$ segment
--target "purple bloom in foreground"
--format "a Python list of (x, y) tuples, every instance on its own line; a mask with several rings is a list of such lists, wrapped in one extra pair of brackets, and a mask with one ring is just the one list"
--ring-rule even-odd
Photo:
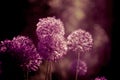
[(39, 19), (39, 22), (37, 24), (36, 35), (37, 33), (38, 39), (44, 37), (48, 35), (52, 35), (57, 34), (64, 35), (65, 33), (63, 24), (61, 20), (59, 19), (55, 19), (55, 17), (49, 17), (45, 18)]
[(96, 77), (95, 80), (108, 80), (104, 77)]
[(14, 37), (11, 44), (10, 51), (12, 56), (17, 59), (20, 63), (20, 66), (24, 69), (22, 70), (29, 71), (36, 71), (40, 65), (42, 61), (41, 62), (41, 57), (40, 56), (37, 52), (36, 48), (32, 41), (27, 37), (23, 36), (16, 36), (18, 37)]
[(66, 55), (67, 50), (67, 46), (64, 36), (65, 33), (63, 23), (58, 19), (53, 18), (55, 17), (49, 17), (45, 18), (39, 19), (39, 22), (37, 24), (36, 34), (37, 34), (39, 42), (38, 43), (38, 50), (40, 54), (41, 55), (42, 55), (44, 59), (49, 60), (51, 60), (56, 61), (56, 60), (61, 58), (65, 53)]
[[(74, 74), (76, 72), (76, 68), (77, 68), (79, 76), (80, 75), (85, 75), (87, 72), (87, 65), (84, 61), (80, 60), (78, 66), (77, 65), (77, 61), (74, 61), (71, 66), (71, 70), (72, 70)], [(78, 67), (76, 67), (76, 66), (77, 66)]]
[(51, 36), (49, 35), (39, 40), (38, 45), (38, 50), (40, 54), (41, 55), (42, 55), (44, 59), (55, 61), (58, 59), (59, 59), (64, 55), (67, 53), (67, 45), (65, 40), (63, 36), (57, 35)]
[(79, 29), (73, 32), (67, 37), (67, 41), (68, 47), (70, 50), (77, 51), (78, 50), (82, 52), (86, 52), (90, 50), (91, 50), (91, 49), (93, 45), (93, 39), (90, 33), (87, 32), (81, 29)]

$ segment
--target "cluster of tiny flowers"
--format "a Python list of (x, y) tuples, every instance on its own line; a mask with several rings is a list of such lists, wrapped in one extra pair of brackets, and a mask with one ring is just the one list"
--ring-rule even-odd
[(41, 58), (37, 51), (36, 47), (35, 46), (31, 40), (27, 37), (23, 36), (16, 36), (18, 37), (14, 37), (12, 41), (12, 43), (10, 49), (13, 53), (12, 55), (18, 59), (18, 61), (19, 59), (21, 63), (20, 66), (24, 69), (22, 70), (32, 71), (36, 71), (40, 65), (41, 63)]
[(93, 45), (93, 39), (90, 33), (85, 31), (81, 29), (79, 29), (75, 31), (70, 34), (67, 38), (67, 42), (69, 50), (77, 51), (78, 50), (82, 52), (86, 52), (90, 51)]
[(38, 21), (37, 26), (36, 33), (38, 37), (38, 39), (44, 37), (48, 35), (53, 35), (57, 34), (64, 35), (65, 34), (64, 29), (64, 27), (62, 21), (58, 19), (56, 19), (53, 17), (49, 17), (45, 18), (39, 19), (39, 23)]
[(47, 36), (43, 39), (39, 41), (38, 46), (38, 50), (40, 53), (44, 58), (44, 59), (51, 60), (55, 61), (59, 59), (64, 55), (67, 53), (67, 47), (66, 43), (64, 39), (64, 37), (57, 35), (53, 35), (55, 36)]
[[(84, 61), (81, 60), (79, 61), (78, 66), (77, 66), (77, 61), (75, 61), (72, 63), (72, 65), (71, 65), (71, 69), (74, 74), (76, 72), (76, 67), (79, 75), (85, 75), (87, 73), (87, 64)], [(76, 66), (77, 66), (77, 67)]]
[(39, 42), (38, 43), (38, 50), (40, 54), (41, 55), (42, 55), (44, 59), (51, 60), (55, 61), (59, 59), (65, 54), (66, 54), (67, 50), (67, 46), (64, 36), (65, 33), (63, 23), (58, 19), (53, 18), (55, 17), (46, 17), (48, 18), (39, 19), (39, 21), (37, 25), (36, 33), (38, 37)]
[(96, 78), (94, 79), (96, 80), (108, 80), (104, 77), (98, 77)]
[(41, 63), (41, 58), (39, 54), (38, 54), (35, 46), (31, 40), (27, 37), (23, 36), (16, 36), (18, 37), (14, 37), (13, 40), (6, 40), (1, 42), (2, 47), (0, 48), (5, 48), (4, 51), (5, 53), (5, 51), (10, 53), (10, 54), (13, 58), (17, 59), (18, 63), (19, 61), (19, 66), (22, 67), (23, 70), (26, 71), (36, 71), (40, 65)]

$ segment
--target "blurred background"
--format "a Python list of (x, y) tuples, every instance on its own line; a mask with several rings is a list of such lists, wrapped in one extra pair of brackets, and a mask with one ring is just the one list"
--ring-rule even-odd
[[(15, 36), (20, 35), (24, 35), (29, 36), (34, 42), (36, 46), (37, 42), (37, 37), (35, 33), (36, 25), (38, 21), (39, 18), (49, 17), (50, 16), (54, 16), (57, 18), (61, 19), (61, 21), (63, 21), (65, 28), (65, 33), (66, 31), (65, 37), (67, 37), (71, 32), (80, 28), (85, 30), (91, 33), (93, 37), (94, 41), (94, 43), (93, 50), (89, 53), (86, 55), (82, 55), (81, 59), (86, 62), (88, 69), (87, 73), (83, 76), (79, 76), (79, 80), (89, 80), (93, 79), (98, 76), (104, 76), (109, 80), (113, 80), (112, 73), (112, 49), (111, 45), (112, 41), (112, 37), (113, 17), (113, 7), (112, 0), (4, 0), (0, 2), (1, 6), (0, 25), (1, 23), (0, 30), (0, 40), (11, 39)], [(59, 65), (58, 63), (53, 63), (52, 72), (52, 79), (55, 80), (74, 80), (74, 76), (76, 76), (70, 71), (71, 64), (75, 59), (76, 61), (76, 55), (74, 55), (74, 53), (68, 51), (68, 53), (64, 58), (59, 61)], [(15, 71), (13, 67), (11, 67), (10, 70), (5, 70), (4, 72), (4, 69), (0, 71), (0, 80), (22, 80), (23, 78), (22, 72), (18, 71), (20, 70)], [(29, 74), (29, 80), (44, 80), (45, 72), (45, 68), (46, 64), (44, 62), (40, 67), (39, 71), (32, 73)], [(17, 77), (10, 77), (13, 76), (9, 73), (18, 74)], [(3, 63), (1, 62), (0, 62), (1, 65)]]

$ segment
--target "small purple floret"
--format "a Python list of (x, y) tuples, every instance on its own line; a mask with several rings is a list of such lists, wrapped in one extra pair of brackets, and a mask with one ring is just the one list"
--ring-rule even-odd
[(102, 77), (96, 77), (95, 80), (107, 80), (104, 76)]
[[(77, 65), (77, 61), (74, 61), (71, 66), (71, 70), (72, 70), (74, 74), (76, 72), (76, 68), (77, 68), (79, 76), (80, 75), (85, 75), (87, 72), (87, 65), (84, 61), (80, 60), (78, 66)], [(77, 66), (78, 67), (76, 67), (76, 66)]]

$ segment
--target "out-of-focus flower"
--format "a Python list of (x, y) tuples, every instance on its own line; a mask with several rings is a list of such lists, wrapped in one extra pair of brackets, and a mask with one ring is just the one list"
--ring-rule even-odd
[(102, 77), (96, 77), (95, 80), (107, 80), (104, 76)]
[[(78, 64), (78, 66), (77, 65), (77, 61), (73, 61), (72, 65), (71, 66), (71, 70), (74, 74), (76, 72), (76, 68), (77, 68), (79, 76), (80, 75), (85, 75), (87, 72), (87, 65), (84, 61), (80, 60)], [(77, 67), (76, 67), (76, 66), (77, 66)]]
[(93, 45), (93, 39), (90, 33), (85, 31), (81, 29), (79, 29), (75, 31), (70, 34), (67, 38), (67, 42), (69, 50), (77, 51), (84, 52), (90, 51)]
[(63, 24), (61, 20), (57, 19), (54, 18), (56, 17), (46, 17), (48, 18), (39, 19), (39, 22), (37, 24), (36, 35), (37, 33), (38, 39), (40, 39), (48, 35), (52, 35), (57, 34), (64, 35), (65, 33)]
[(59, 35), (56, 35), (52, 36), (48, 35), (43, 38), (39, 39), (38, 46), (38, 50), (40, 54), (41, 55), (42, 55), (44, 59), (49, 60), (55, 61), (59, 59), (64, 55), (67, 53), (67, 45), (64, 37)]
[(8, 51), (9, 47), (11, 46), (11, 42), (13, 41), (9, 40), (3, 40), (5, 41), (1, 41), (0, 46), (0, 53), (4, 53)]
[(29, 71), (36, 71), (40, 65), (42, 61), (41, 62), (41, 58), (37, 51), (35, 46), (31, 40), (27, 37), (23, 36), (16, 36), (18, 37), (14, 37), (12, 41), (11, 46), (9, 48), (10, 52), (12, 57), (18, 60), (20, 64), (18, 65), (20, 66), (24, 69), (22, 70)]

